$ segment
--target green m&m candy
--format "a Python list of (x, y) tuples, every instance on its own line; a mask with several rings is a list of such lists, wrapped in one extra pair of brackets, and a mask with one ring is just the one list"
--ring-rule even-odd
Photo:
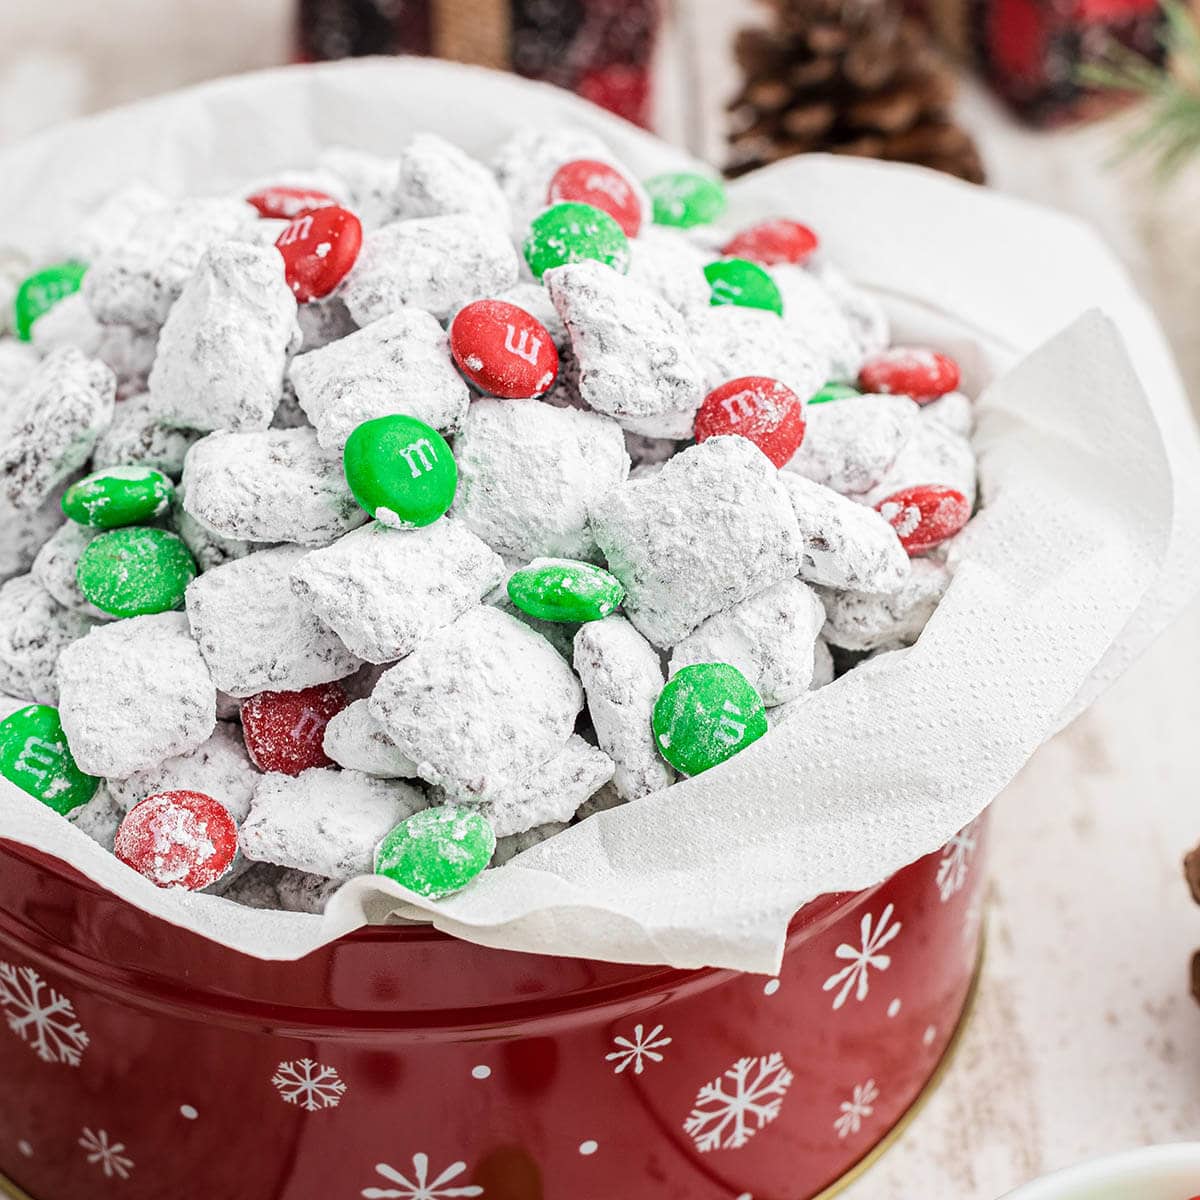
[(676, 172), (657, 175), (645, 181), (644, 186), (652, 201), (654, 223), (685, 228), (711, 223), (721, 216), (726, 206), (726, 196), (722, 184), (718, 181), (702, 175), (686, 172)]
[(696, 775), (728, 759), (761, 737), (767, 730), (765, 711), (759, 694), (738, 669), (727, 663), (701, 663), (682, 668), (663, 688), (653, 709), (652, 728), (659, 751), (667, 762), (686, 775)]
[(69, 748), (56, 707), (34, 705), (20, 709), (0, 722), (0, 775), (60, 814), (65, 815), (91, 800), (97, 791), (99, 779), (83, 773), (77, 765)]
[(78, 291), (87, 268), (84, 264), (76, 262), (64, 262), (47, 267), (27, 277), (19, 286), (14, 302), (15, 330), (19, 339), (27, 341), (31, 339), (33, 324), (62, 299)]
[(508, 597), (522, 611), (541, 620), (565, 623), (599, 620), (609, 615), (617, 609), (624, 597), (624, 589), (618, 579), (609, 572), (592, 564), (576, 560), (540, 558), (512, 574), (507, 585)]
[(809, 399), (808, 404), (819, 404), (852, 397), (861, 394), (857, 388), (850, 384), (842, 382), (830, 381), (825, 384), (818, 392)]
[(450, 508), (457, 489), (458, 469), (447, 441), (433, 428), (410, 416), (396, 414), (367, 421), (354, 428), (344, 447), (343, 462), (345, 477), (356, 502), (381, 524), (400, 529), (430, 525)]
[(489, 822), (477, 811), (468, 807), (445, 806), (425, 809), (406, 819), (386, 836), (376, 851), (375, 871), (420, 895), (433, 899), (439, 899), (462, 889), (486, 868), (495, 850), (496, 838)]
[(94, 528), (108, 529), (153, 520), (169, 510), (175, 487), (166, 475), (152, 468), (141, 466), (115, 466), (96, 472), (68, 487), (61, 501), (62, 510), (67, 517), (78, 524)]
[(535, 217), (523, 244), (525, 258), (534, 276), (539, 279), (551, 268), (587, 260), (598, 260), (624, 274), (629, 270), (629, 245), (625, 233), (613, 217), (599, 208), (579, 202), (563, 202), (552, 206)]
[(196, 565), (185, 543), (176, 535), (164, 530), (140, 526), (129, 526), (104, 533), (93, 539), (79, 556), (75, 578), (84, 597), (103, 612), (122, 618), (176, 610), (182, 605), (187, 586), (197, 574)]
[(710, 303), (715, 306), (732, 305), (768, 310), (783, 315), (783, 300), (777, 285), (768, 273), (760, 266), (747, 260), (732, 258), (711, 262), (703, 269), (711, 290)]

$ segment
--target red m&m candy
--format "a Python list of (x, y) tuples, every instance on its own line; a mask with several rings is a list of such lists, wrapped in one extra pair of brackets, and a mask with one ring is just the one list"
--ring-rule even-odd
[(780, 218), (761, 222), (737, 233), (722, 247), (721, 256), (747, 259), (762, 266), (782, 264), (802, 264), (812, 256), (819, 244), (816, 234), (808, 227), (796, 221)]
[(897, 492), (877, 504), (876, 509), (892, 525), (905, 549), (911, 556), (924, 552), (956, 534), (964, 527), (971, 515), (970, 505), (963, 493), (951, 488), (934, 485), (918, 485)]
[(241, 712), (244, 740), (251, 759), (260, 770), (295, 775), (310, 768), (329, 766), (332, 760), (324, 753), (323, 738), (327, 722), (350, 703), (345, 691), (338, 683), (327, 683), (292, 692), (262, 692), (243, 701)]
[(805, 429), (803, 403), (798, 395), (779, 381), (768, 377), (750, 376), (735, 379), (719, 386), (707, 395), (696, 415), (694, 430), (697, 443), (715, 436), (733, 434), (742, 436), (753, 442), (777, 467), (781, 467), (791, 459), (803, 440)]
[(237, 826), (225, 807), (210, 796), (193, 791), (179, 790), (155, 794), (141, 801), (127, 813), (116, 834), (114, 852), (119, 859), (161, 888), (203, 889), (221, 878), (232, 865), (238, 846)]
[(358, 256), (362, 242), (362, 228), (358, 217), (350, 211), (332, 204), (301, 215), (292, 220), (280, 235), (275, 244), (284, 259), (286, 279), (300, 304), (328, 295), (348, 273)]
[(642, 206), (636, 188), (620, 171), (610, 164), (596, 160), (581, 159), (565, 163), (553, 176), (548, 190), (547, 203), (552, 205), (564, 202), (576, 202), (588, 204), (610, 214), (628, 237), (637, 237), (643, 218)]
[(866, 392), (905, 395), (920, 403), (927, 403), (958, 388), (960, 380), (960, 370), (956, 361), (948, 356), (926, 348), (894, 347), (871, 356), (862, 366), (859, 376), (859, 386)]
[(454, 317), (449, 334), (451, 352), (460, 370), (482, 390), (501, 398), (530, 398), (542, 395), (552, 386), (557, 376), (559, 362), (557, 350), (547, 329), (527, 311), (515, 305), (499, 300), (480, 300), (467, 305)]
[(260, 190), (246, 197), (246, 201), (254, 207), (262, 217), (291, 220), (316, 209), (337, 205), (335, 198), (318, 190), (287, 186), (272, 186)]

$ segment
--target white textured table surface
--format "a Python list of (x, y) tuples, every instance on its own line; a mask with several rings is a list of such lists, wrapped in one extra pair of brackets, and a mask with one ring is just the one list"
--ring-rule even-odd
[[(1200, 942), (1200, 913), (1188, 899), (1180, 872), (1181, 855), (1200, 837), (1200, 757), (1196, 753), (1200, 689), (1200, 604), (1087, 715), (1042, 751), (997, 803), (993, 824), (993, 895), (990, 949), (977, 1011), (947, 1079), (901, 1142), (846, 1194), (852, 1200), (991, 1200), (1040, 1173), (1080, 1159), (1150, 1142), (1190, 1139), (1200, 1134), (1200, 1011), (1188, 996), (1188, 955)], [(290, 0), (209, 0), (205, 4), (110, 0), (98, 24), (95, 6), (76, 0), (45, 6), (3, 5), (0, 14), (0, 142), (59, 117), (205, 77), (282, 61), (289, 45)], [(1018, 129), (979, 93), (964, 98), (964, 116), (982, 139), (994, 186), (1078, 213), (1095, 223), (1127, 262), (1167, 328), (1194, 396), (1200, 396), (1200, 167), (1166, 194), (1151, 189), (1137, 171), (1112, 172), (1104, 165), (1114, 141), (1111, 125), (1040, 136)], [(737, 17), (729, 0), (696, 0), (703, 77), (715, 94), (729, 65), (722, 39)], [(667, 129), (710, 149), (719, 145), (715, 103), (707, 113), (668, 112)], [(1038, 264), (1030, 263), (1030, 287), (1036, 287)]]

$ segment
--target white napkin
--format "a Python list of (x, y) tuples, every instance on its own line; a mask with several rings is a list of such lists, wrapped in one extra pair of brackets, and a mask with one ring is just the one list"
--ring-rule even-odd
[[(959, 542), (953, 586), (915, 649), (875, 670), (855, 672), (813, 695), (804, 713), (722, 766), (656, 796), (604, 813), (534, 848), (454, 898), (432, 905), (372, 876), (349, 882), (321, 917), (246, 910), (214, 897), (159, 891), (34, 800), (0, 780), (0, 836), (47, 850), (148, 912), (263, 959), (295, 958), (365, 922), (399, 912), (477, 942), (512, 949), (623, 961), (775, 971), (792, 913), (817, 894), (865, 888), (939, 846), (982, 811), (1036, 749), (1112, 681), (1200, 588), (1200, 452), (1183, 390), (1158, 327), (1103, 244), (1075, 221), (914, 168), (819, 156), (784, 163), (732, 184), (730, 224), (784, 214), (812, 223), (832, 260), (887, 303), (900, 334), (953, 350), (966, 364), (968, 385), (984, 390), (977, 439), (985, 509)], [(66, 126), (0, 156), (0, 227), (13, 242), (52, 250), (88, 203), (130, 178), (144, 178), (169, 192), (214, 191), (275, 169), (311, 162), (322, 144), (344, 143), (388, 153), (414, 130), (434, 129), (481, 156), (523, 123), (586, 125), (641, 175), (688, 163), (680, 152), (562, 92), (489, 72), (417, 60), (380, 60), (265, 73), (215, 84)]]

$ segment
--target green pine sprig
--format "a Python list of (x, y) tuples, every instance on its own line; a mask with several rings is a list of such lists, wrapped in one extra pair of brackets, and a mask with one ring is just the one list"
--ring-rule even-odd
[(1164, 69), (1136, 52), (1114, 43), (1099, 61), (1081, 67), (1081, 81), (1096, 87), (1144, 96), (1148, 112), (1144, 124), (1126, 138), (1119, 157), (1145, 156), (1153, 160), (1155, 173), (1164, 182), (1176, 175), (1200, 150), (1200, 26), (1184, 0), (1162, 0), (1165, 17), (1164, 43), (1171, 69)]

